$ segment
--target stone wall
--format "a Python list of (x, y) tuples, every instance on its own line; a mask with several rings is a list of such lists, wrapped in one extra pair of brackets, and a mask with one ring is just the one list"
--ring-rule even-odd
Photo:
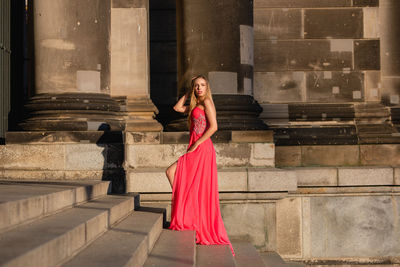
[(254, 2), (254, 22), (255, 56), (254, 76), (255, 82), (255, 99), (261, 103), (319, 102), (324, 103), (357, 102), (379, 101), (381, 96), (380, 85), (380, 64), (379, 15), (379, 1), (361, 1), (339, 0), (318, 1), (310, 0), (287, 0), (283, 1), (258, 0)]

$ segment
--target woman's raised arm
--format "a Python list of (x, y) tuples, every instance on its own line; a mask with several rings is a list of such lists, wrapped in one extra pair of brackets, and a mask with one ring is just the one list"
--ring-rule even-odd
[(182, 113), (187, 113), (189, 111), (189, 107), (184, 105), (187, 99), (189, 96), (189, 92), (188, 92), (178, 100), (178, 101), (173, 108), (176, 111)]

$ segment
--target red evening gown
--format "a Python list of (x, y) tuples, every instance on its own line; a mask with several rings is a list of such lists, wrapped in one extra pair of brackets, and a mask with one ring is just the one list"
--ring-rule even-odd
[[(212, 141), (210, 137), (197, 147), (195, 151), (185, 154), (178, 159), (173, 185), (172, 194), (172, 203), (171, 222), (170, 229), (175, 230), (196, 230), (196, 243), (204, 245), (217, 245), (221, 244), (229, 245), (233, 254), (233, 250), (224, 226), (220, 211), (217, 175), (216, 155)], [(199, 139), (209, 126), (204, 111), (200, 107), (195, 107), (192, 112), (192, 116), (189, 147)]]

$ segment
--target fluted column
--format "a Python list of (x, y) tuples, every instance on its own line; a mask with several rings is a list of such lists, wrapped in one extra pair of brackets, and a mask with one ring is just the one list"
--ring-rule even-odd
[[(219, 128), (228, 130), (237, 129), (263, 129), (267, 127), (257, 117), (262, 108), (256, 103), (253, 97), (253, 10), (252, 1), (242, 1), (238, 0), (220, 1), (180, 0), (177, 4), (178, 46), (178, 88), (181, 94), (188, 87), (191, 77), (201, 74), (208, 76), (216, 105)], [(168, 126), (174, 129), (179, 129), (178, 123), (174, 122)]]
[(120, 108), (117, 102), (110, 98), (110, 53), (109, 49), (110, 29), (110, 1), (87, 0), (81, 1), (47, 0), (38, 0), (33, 2), (34, 44), (34, 60), (35, 94), (27, 105), (29, 116), (20, 126), (25, 130), (95, 130), (102, 129), (121, 130), (123, 126), (119, 112)]

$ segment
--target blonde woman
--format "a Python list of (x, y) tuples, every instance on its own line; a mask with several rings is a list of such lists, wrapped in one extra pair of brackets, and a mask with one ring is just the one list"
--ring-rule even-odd
[[(170, 229), (175, 230), (196, 230), (196, 243), (206, 245), (225, 244), (230, 246), (233, 254), (234, 252), (226, 232), (220, 212), (216, 158), (214, 147), (210, 138), (218, 129), (215, 109), (208, 80), (204, 76), (200, 75), (193, 78), (191, 84), (191, 89), (188, 93), (181, 97), (174, 107), (175, 112), (188, 113), (188, 123), (190, 131), (190, 139), (187, 152), (166, 170), (166, 174), (172, 187), (172, 203), (171, 222)], [(188, 97), (190, 97), (190, 105), (186, 107), (185, 103)]]

